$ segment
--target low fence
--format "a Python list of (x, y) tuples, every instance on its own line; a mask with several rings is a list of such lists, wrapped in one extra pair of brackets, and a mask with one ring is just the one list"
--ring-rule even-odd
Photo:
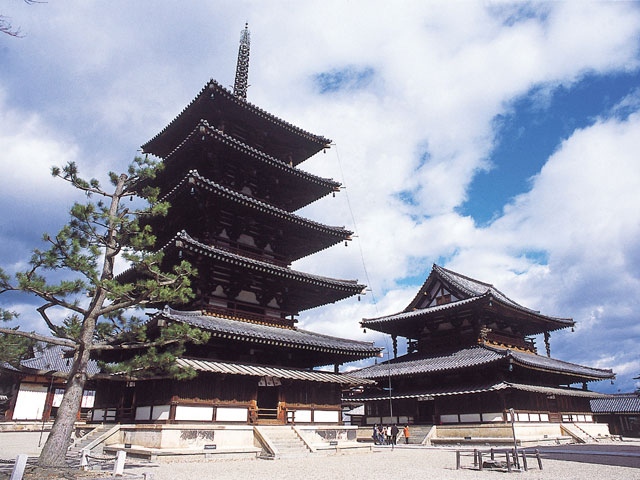
[[(462, 457), (473, 457), (473, 467), (481, 471), (486, 468), (491, 469), (505, 469), (509, 472), (515, 471), (528, 471), (529, 467), (528, 458), (536, 459), (539, 470), (543, 469), (542, 462), (538, 448), (531, 451), (523, 449), (519, 450), (515, 448), (507, 449), (496, 449), (492, 448), (490, 449), (456, 450), (456, 469), (462, 469)], [(502, 455), (505, 459), (504, 463), (495, 457), (502, 457)]]

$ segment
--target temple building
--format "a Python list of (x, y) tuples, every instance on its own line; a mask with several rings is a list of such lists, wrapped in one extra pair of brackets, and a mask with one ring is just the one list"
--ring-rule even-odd
[[(363, 403), (365, 407), (363, 422), (369, 424), (394, 422), (433, 425), (505, 424), (511, 420), (522, 423), (553, 424), (594, 422), (589, 400), (605, 396), (588, 390), (587, 383), (615, 378), (613, 371), (583, 366), (551, 358), (550, 339), (551, 332), (574, 327), (573, 319), (547, 316), (518, 304), (491, 285), (435, 265), (430, 274), (414, 298), (402, 312), (377, 318), (362, 319), (362, 327), (391, 335), (394, 356), (387, 361), (350, 373), (361, 378), (375, 380), (379, 383), (344, 399), (352, 404)], [(533, 336), (543, 335), (546, 355), (539, 355)], [(407, 353), (401, 356), (396, 355), (399, 336), (407, 340)]]
[[(69, 348), (57, 345), (41, 343), (33, 347), (29, 357), (22, 360), (15, 366), (5, 362), (0, 362), (0, 419), (7, 421), (48, 421), (55, 418), (63, 396), (65, 385), (72, 365)], [(91, 379), (85, 386), (78, 419), (86, 419), (94, 404), (95, 393), (95, 384)], [(88, 366), (88, 374), (92, 376), (98, 373), (99, 369), (96, 361), (90, 360)]]
[[(93, 421), (136, 422), (235, 422), (247, 424), (340, 423), (342, 389), (372, 381), (339, 373), (341, 364), (378, 356), (381, 350), (370, 342), (354, 341), (315, 333), (296, 327), (300, 312), (358, 295), (366, 287), (354, 280), (338, 279), (291, 269), (292, 262), (342, 242), (349, 242), (352, 232), (342, 227), (325, 225), (295, 214), (301, 208), (340, 189), (339, 182), (319, 177), (298, 168), (303, 161), (329, 147), (332, 141), (301, 129), (249, 103), (246, 98), (249, 60), (249, 30), (242, 31), (234, 91), (230, 91), (211, 79), (175, 119), (141, 147), (144, 153), (160, 158), (165, 167), (151, 183), (161, 191), (161, 200), (172, 204), (167, 216), (151, 221), (167, 269), (185, 259), (198, 270), (192, 282), (195, 298), (188, 304), (162, 307), (148, 322), (150, 333), (173, 323), (183, 323), (211, 332), (209, 343), (189, 346), (177, 365), (198, 372), (194, 380), (127, 378), (110, 377), (98, 381)], [(328, 365), (330, 370), (317, 370)]]

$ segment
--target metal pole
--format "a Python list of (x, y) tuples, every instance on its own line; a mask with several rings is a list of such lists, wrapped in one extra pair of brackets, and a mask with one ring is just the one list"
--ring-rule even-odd
[(389, 394), (390, 414), (391, 419), (393, 424), (393, 415), (392, 396), (391, 379), (390, 368), (391, 368), (389, 363), (389, 373), (388, 380)]
[[(38, 444), (38, 448), (41, 448), (43, 434), (45, 427), (45, 416), (47, 409), (47, 402), (46, 400), (51, 394), (55, 394), (55, 390), (54, 392), (53, 387), (54, 378), (52, 374), (50, 385), (47, 393), (47, 397), (45, 397), (45, 401), (44, 408), (42, 415), (42, 423), (39, 440)], [(51, 373), (54, 371), (50, 371), (47, 373)], [(54, 404), (52, 400), (51, 405)]]
[(515, 430), (515, 413), (513, 408), (510, 408), (509, 410), (511, 418), (511, 422), (513, 439), (514, 445), (515, 455), (515, 464), (516, 468), (520, 468), (518, 456), (518, 451), (516, 435)]

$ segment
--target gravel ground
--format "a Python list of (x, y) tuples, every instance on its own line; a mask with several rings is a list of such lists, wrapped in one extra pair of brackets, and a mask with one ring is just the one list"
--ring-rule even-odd
[[(301, 459), (227, 461), (204, 463), (163, 464), (157, 467), (147, 467), (137, 470), (153, 473), (155, 480), (184, 480), (207, 479), (227, 480), (269, 478), (285, 480), (316, 480), (339, 479), (361, 480), (388, 477), (406, 480), (423, 480), (427, 478), (441, 480), (483, 479), (487, 480), (504, 478), (505, 472), (488, 470), (480, 471), (471, 469), (471, 457), (464, 458), (463, 469), (456, 470), (456, 451), (440, 448), (408, 448), (398, 447), (394, 450), (376, 448), (373, 452), (310, 457)], [(553, 480), (585, 480), (589, 478), (601, 480), (613, 479), (624, 480), (640, 480), (640, 469), (554, 460), (543, 460), (543, 470), (538, 470), (535, 462), (528, 462), (532, 469), (525, 472), (512, 472), (519, 478), (530, 480), (538, 479)]]
[[(315, 455), (302, 459), (258, 460), (236, 460), (187, 463), (137, 464), (138, 466), (128, 465), (125, 471), (126, 475), (139, 475), (152, 472), (154, 480), (228, 480), (268, 478), (287, 480), (332, 480), (336, 479), (365, 480), (390, 476), (404, 480), (423, 480), (427, 478), (442, 480), (482, 479), (487, 480), (504, 478), (505, 473), (497, 470), (472, 470), (472, 457), (463, 457), (462, 469), (456, 470), (456, 450), (444, 448), (412, 447), (397, 446), (393, 451), (388, 447), (376, 447), (371, 451), (347, 454)], [(584, 480), (593, 479), (640, 480), (640, 458), (637, 468), (603, 465), (573, 461), (543, 459), (543, 470), (538, 470), (535, 460), (529, 461), (530, 471), (511, 473), (518, 478), (530, 480), (538, 479), (553, 480)], [(37, 456), (39, 433), (10, 433), (2, 432), (0, 436), (0, 459), (14, 459), (19, 452)]]

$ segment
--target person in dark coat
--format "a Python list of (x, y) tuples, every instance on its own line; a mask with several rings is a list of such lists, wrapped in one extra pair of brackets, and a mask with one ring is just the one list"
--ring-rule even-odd
[(397, 437), (399, 433), (399, 430), (396, 424), (393, 424), (392, 428), (391, 426), (391, 441), (392, 445), (396, 445), (397, 441)]

